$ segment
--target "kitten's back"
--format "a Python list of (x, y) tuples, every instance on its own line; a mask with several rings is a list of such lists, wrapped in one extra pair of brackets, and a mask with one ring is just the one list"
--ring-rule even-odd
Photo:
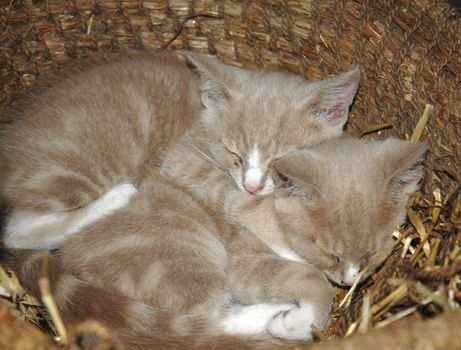
[[(134, 181), (140, 172), (139, 165), (148, 163), (174, 139), (181, 135), (191, 124), (200, 107), (196, 75), (183, 63), (170, 54), (143, 54), (139, 53), (113, 56), (99, 62), (83, 65), (65, 70), (54, 77), (47, 78), (17, 102), (15, 107), (6, 112), (6, 118), (13, 120), (2, 130), (1, 151), (10, 166), (6, 186), (6, 193), (13, 206), (36, 211), (49, 210), (59, 211), (73, 209), (84, 205), (120, 181)], [(79, 195), (73, 195), (68, 193), (73, 188), (79, 188)]]
[(0, 155), (5, 158), (8, 167), (4, 188), (5, 195), (10, 205), (10, 214), (7, 220), (4, 241), (9, 246), (27, 248), (55, 248), (67, 237), (85, 225), (125, 205), (136, 189), (137, 184), (144, 174), (157, 160), (162, 151), (178, 138), (190, 127), (201, 107), (197, 76), (188, 66), (169, 53), (125, 53), (66, 69), (52, 77), (47, 77), (5, 113), (10, 122), (1, 130), (0, 145)]

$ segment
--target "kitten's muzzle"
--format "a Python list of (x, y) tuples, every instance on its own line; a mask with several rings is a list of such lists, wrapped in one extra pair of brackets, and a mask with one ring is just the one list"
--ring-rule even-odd
[(252, 193), (250, 194), (255, 194), (262, 190), (264, 188), (265, 180), (263, 171), (259, 168), (250, 168), (245, 171), (244, 175), (243, 186), (247, 192)]
[(245, 190), (251, 194), (256, 194), (264, 188), (264, 184), (254, 185), (248, 185), (244, 184), (244, 186)]
[(344, 270), (344, 271), (341, 282), (345, 285), (350, 286), (352, 286), (356, 280), (358, 276), (360, 270), (360, 266), (356, 264), (348, 263), (346, 263)]

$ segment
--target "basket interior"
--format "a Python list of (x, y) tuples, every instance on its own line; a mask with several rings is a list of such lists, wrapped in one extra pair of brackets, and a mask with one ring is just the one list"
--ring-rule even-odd
[[(349, 304), (339, 310), (327, 332), (317, 335), (321, 339), (384, 326), (405, 317), (411, 319), (426, 319), (457, 308), (461, 300), (460, 275), (461, 177), (460, 117), (461, 103), (461, 23), (459, 13), (445, 1), (345, 1), (273, 0), (259, 1), (175, 0), (138, 1), (134, 0), (93, 2), (88, 0), (54, 1), (0, 1), (0, 43), (0, 106), (7, 107), (21, 93), (34, 83), (37, 77), (81, 59), (107, 52), (117, 52), (128, 49), (151, 50), (170, 49), (182, 57), (188, 49), (216, 55), (223, 62), (238, 66), (271, 66), (291, 71), (313, 80), (319, 79), (359, 65), (362, 72), (360, 87), (351, 111), (348, 132), (358, 136), (379, 139), (393, 136), (410, 140), (419, 121), (422, 133), (420, 137), (431, 145), (422, 190), (409, 204), (409, 224), (401, 230), (395, 251), (376, 275), (354, 292)], [(375, 311), (369, 320), (365, 322), (363, 312), (367, 307)], [(346, 291), (338, 290), (338, 301), (345, 297)]]

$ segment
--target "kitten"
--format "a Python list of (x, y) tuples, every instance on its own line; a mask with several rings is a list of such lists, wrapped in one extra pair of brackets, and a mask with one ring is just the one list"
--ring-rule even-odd
[[(415, 191), (422, 174), (422, 161), (427, 148), (425, 144), (393, 140), (377, 142), (338, 138), (312, 148), (290, 152), (272, 163), (276, 189), (275, 195), (256, 197), (257, 206), (276, 218), (282, 233), (277, 240), (285, 242), (299, 261), (282, 258), (255, 236), (229, 225), (210, 203), (204, 202), (189, 189), (159, 175), (155, 168), (146, 175), (129, 205), (90, 225), (63, 243), (59, 262), (54, 259), (50, 275), (55, 299), (66, 320), (93, 317), (109, 325), (128, 348), (139, 349), (154, 346), (159, 349), (184, 348), (260, 348), (271, 346), (269, 341), (253, 342), (249, 339), (265, 339), (269, 336), (290, 340), (308, 340), (312, 338), (310, 327), (324, 328), (331, 308), (333, 293), (331, 282), (350, 285), (361, 267), (373, 256), (389, 246), (393, 229), (401, 225), (405, 217), (405, 206), (409, 193)], [(36, 282), (40, 266), (36, 256), (27, 263), (22, 262), (24, 254), (20, 251), (10, 256), (2, 255), (2, 262), (15, 267), (26, 286), (37, 292)]]
[(197, 122), (166, 155), (161, 167), (161, 174), (167, 177), (172, 177), (193, 190), (202, 198), (220, 205), (224, 202), (228, 191), (237, 190), (258, 195), (267, 195), (274, 191), (274, 183), (268, 171), (272, 162), (291, 150), (311, 146), (324, 140), (341, 135), (348, 116), (348, 110), (357, 90), (360, 74), (358, 67), (335, 77), (316, 82), (309, 82), (299, 76), (274, 71), (260, 70), (246, 70), (224, 65), (197, 55), (188, 56), (200, 72), (201, 86), (201, 98), (204, 108)]
[(11, 205), (3, 239), (7, 246), (40, 249), (52, 249), (58, 247), (62, 241), (89, 223), (125, 205), (136, 190), (136, 185), (142, 177), (144, 171), (154, 165), (159, 154), (188, 129), (201, 109), (198, 77), (195, 73), (171, 54), (124, 53), (91, 63), (76, 64), (53, 77), (45, 79), (32, 88), (6, 115), (12, 121), (1, 130), (0, 151), (9, 166), (4, 188), (5, 194)]
[[(406, 206), (409, 195), (418, 189), (418, 183), (422, 176), (422, 162), (428, 149), (425, 143), (404, 141), (393, 139), (377, 142), (343, 138), (329, 141), (310, 149), (293, 151), (273, 163), (274, 174), (279, 184), (274, 196), (260, 199), (258, 220), (264, 220), (264, 216), (275, 216), (277, 223), (275, 242), (288, 248), (289, 257), (283, 258), (256, 236), (240, 231), (229, 248), (230, 256), (226, 277), (234, 301), (244, 304), (296, 301), (297, 307), (275, 316), (268, 325), (269, 332), (276, 337), (294, 340), (305, 340), (310, 338), (310, 324), (320, 329), (324, 327), (330, 313), (332, 292), (331, 286), (321, 275), (326, 276), (334, 285), (351, 286), (356, 279), (360, 270), (369, 263), (374, 264), (362, 278), (366, 278), (384, 259), (383, 253), (390, 253), (389, 249), (392, 244), (392, 232), (405, 222)], [(248, 207), (244, 211), (251, 212), (254, 208)], [(240, 324), (243, 329), (248, 325)]]
[[(274, 185), (268, 172), (271, 162), (291, 150), (312, 145), (326, 139), (340, 135), (347, 120), (348, 110), (357, 89), (360, 74), (357, 68), (336, 77), (317, 82), (309, 82), (299, 76), (264, 70), (250, 71), (228, 66), (196, 54), (190, 54), (189, 59), (201, 78), (170, 55), (134, 54), (76, 70), (53, 81), (50, 87), (28, 94), (10, 114), (13, 121), (2, 133), (0, 149), (10, 165), (5, 190), (11, 204), (4, 237), (5, 244), (10, 247), (41, 249), (53, 249), (86, 226), (125, 206), (134, 194), (146, 171), (156, 164), (163, 150), (170, 149), (163, 158), (161, 173), (168, 178), (174, 178), (191, 189), (202, 198), (221, 208), (228, 194), (237, 195), (244, 192), (261, 195), (272, 193)], [(225, 214), (238, 220), (230, 210)]]

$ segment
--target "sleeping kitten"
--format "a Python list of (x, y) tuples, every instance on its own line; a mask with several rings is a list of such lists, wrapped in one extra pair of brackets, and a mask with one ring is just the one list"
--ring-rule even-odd
[(324, 140), (341, 135), (348, 116), (348, 110), (357, 89), (360, 75), (358, 67), (335, 77), (316, 82), (308, 82), (301, 77), (273, 71), (261, 70), (245, 71), (234, 67), (222, 65), (215, 61), (194, 54), (189, 57), (200, 73), (201, 83), (201, 98), (204, 108), (197, 122), (166, 155), (161, 168), (161, 174), (167, 177), (172, 177), (193, 190), (202, 198), (221, 206), (229, 192), (263, 195), (272, 193), (274, 189), (273, 179), (269, 174), (269, 169), (272, 162), (291, 150), (311, 146)]
[(124, 53), (93, 63), (77, 64), (38, 84), (16, 103), (16, 107), (6, 112), (6, 116), (12, 121), (1, 130), (0, 153), (7, 160), (8, 169), (4, 189), (10, 208), (3, 239), (7, 246), (40, 249), (52, 249), (57, 247), (69, 236), (77, 232), (86, 225), (124, 206), (136, 191), (136, 187), (145, 170), (153, 166), (159, 154), (188, 129), (201, 109), (198, 77), (195, 73), (171, 54)]
[[(55, 299), (66, 321), (91, 317), (106, 323), (129, 349), (226, 348), (263, 348), (271, 346), (267, 341), (253, 342), (248, 339), (265, 339), (269, 336), (290, 340), (308, 340), (312, 338), (311, 325), (323, 330), (331, 308), (333, 292), (329, 279), (335, 283), (351, 285), (359, 269), (375, 254), (390, 246), (392, 230), (402, 224), (409, 192), (416, 190), (422, 173), (422, 161), (427, 148), (424, 144), (394, 140), (376, 142), (348, 139), (336, 139), (309, 149), (294, 151), (273, 162), (272, 167), (276, 186), (275, 195), (256, 197), (257, 207), (277, 218), (282, 233), (277, 239), (287, 245), (299, 261), (282, 258), (254, 236), (227, 224), (211, 204), (203, 201), (186, 187), (178, 185), (177, 181), (160, 176), (155, 169), (151, 170), (140, 184), (129, 205), (90, 225), (64, 242), (60, 250), (60, 261), (53, 260), (50, 275)], [(24, 263), (24, 253), (19, 251), (9, 256), (2, 255), (1, 261), (16, 269), (26, 286), (37, 292), (36, 282), (40, 266), (39, 255)]]
[[(312, 262), (326, 274), (330, 280), (340, 285), (352, 285), (359, 271), (392, 241), (389, 233), (402, 224), (406, 215), (405, 207), (408, 195), (418, 189), (417, 185), (422, 175), (421, 163), (427, 149), (427, 144), (390, 139), (380, 142), (375, 142), (344, 138), (325, 142), (311, 149), (293, 151), (273, 163), (274, 177), (278, 179), (279, 187), (275, 194), (276, 200), (260, 199), (258, 217), (264, 222), (264, 217), (275, 211), (277, 224), (275, 228), (267, 228), (272, 232), (277, 234), (273, 241), (289, 248), (290, 257), (286, 260)], [(250, 220), (245, 213), (253, 211), (251, 207), (246, 207), (239, 214), (242, 221)], [(314, 243), (304, 247), (304, 241)], [(361, 235), (355, 234), (359, 226)]]
[[(326, 139), (340, 135), (347, 120), (348, 110), (356, 91), (360, 74), (357, 68), (336, 77), (313, 83), (294, 75), (262, 70), (249, 71), (224, 65), (194, 53), (189, 56), (201, 79), (171, 55), (132, 54), (85, 68), (75, 69), (69, 74), (55, 79), (47, 89), (37, 88), (18, 103), (19, 107), (9, 113), (13, 121), (2, 133), (0, 148), (9, 163), (9, 172), (6, 183), (6, 194), (11, 203), (4, 239), (6, 246), (37, 249), (53, 249), (86, 226), (125, 206), (135, 193), (144, 173), (156, 164), (161, 152), (180, 139), (164, 158), (161, 173), (168, 178), (174, 178), (186, 185), (202, 198), (221, 208), (230, 192), (237, 196), (245, 191), (259, 195), (272, 193), (274, 185), (268, 171), (271, 162), (291, 150), (312, 145)], [(227, 215), (239, 221), (230, 210)]]
[[(278, 181), (278, 188), (274, 197), (260, 198), (257, 219), (265, 221), (264, 217), (276, 216), (277, 227), (269, 230), (278, 233), (272, 241), (288, 249), (284, 259), (256, 236), (241, 231), (230, 246), (230, 258), (226, 276), (234, 302), (249, 304), (296, 301), (297, 307), (277, 315), (268, 324), (269, 333), (277, 337), (294, 340), (310, 339), (310, 324), (322, 329), (326, 323), (331, 305), (332, 289), (319, 272), (335, 284), (350, 286), (354, 283), (360, 270), (370, 262), (376, 264), (368, 270), (368, 275), (383, 261), (372, 261), (392, 245), (392, 231), (404, 223), (406, 215), (405, 207), (410, 194), (418, 189), (418, 183), (422, 175), (422, 164), (427, 148), (427, 144), (390, 139), (380, 142), (375, 142), (345, 138), (328, 141), (310, 149), (293, 151), (273, 163), (274, 174)], [(247, 325), (242, 322), (234, 325), (244, 331)], [(244, 212), (251, 212), (254, 208), (246, 207)]]

